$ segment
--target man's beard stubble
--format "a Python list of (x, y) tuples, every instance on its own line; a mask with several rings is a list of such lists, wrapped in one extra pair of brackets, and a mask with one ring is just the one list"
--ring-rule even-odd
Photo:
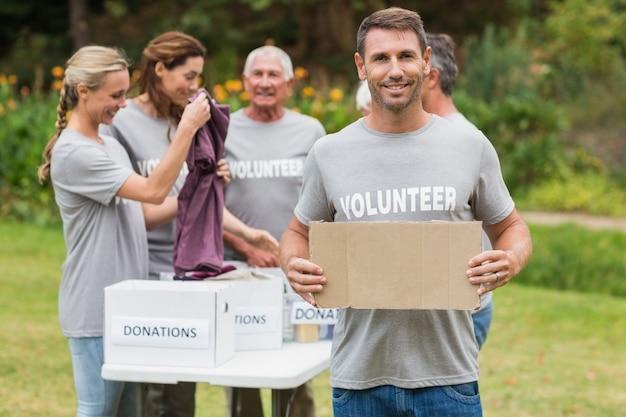
[(373, 87), (371, 82), (369, 78), (367, 80), (370, 91), (372, 97), (372, 101), (374, 101), (385, 109), (391, 111), (395, 113), (399, 113), (406, 109), (414, 104), (416, 100), (421, 100), (421, 91), (422, 83), (424, 78), (422, 72), (420, 71), (418, 78), (408, 86), (410, 87), (414, 87), (416, 83), (418, 87), (414, 89), (411, 95), (406, 102), (402, 103), (394, 104), (389, 104), (385, 102), (380, 94), (379, 94), (377, 89)]

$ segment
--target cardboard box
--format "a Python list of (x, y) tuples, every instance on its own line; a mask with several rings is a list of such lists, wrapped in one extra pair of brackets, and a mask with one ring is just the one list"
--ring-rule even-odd
[(282, 348), (283, 334), (283, 278), (252, 269), (246, 272), (248, 277), (237, 279), (238, 288), (237, 299), (234, 306), (235, 334), (235, 351), (278, 349)]
[(106, 364), (208, 368), (218, 366), (232, 358), (235, 344), (234, 329), (234, 312), (233, 307), (238, 297), (238, 285), (232, 282), (212, 282), (127, 280), (105, 288), (105, 317), (104, 352)]
[(470, 310), (479, 307), (478, 287), (470, 284), (465, 274), (469, 259), (481, 252), (481, 222), (341, 222), (331, 223), (317, 222), (311, 223), (309, 239), (311, 261), (321, 266), (328, 281), (322, 292), (314, 295), (319, 307), (342, 307), (386, 309), (447, 309)]

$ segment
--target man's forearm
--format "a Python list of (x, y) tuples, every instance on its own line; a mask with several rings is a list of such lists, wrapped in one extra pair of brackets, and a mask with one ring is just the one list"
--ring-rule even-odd
[(494, 243), (494, 249), (501, 250), (511, 253), (517, 261), (517, 264), (513, 274), (517, 275), (526, 266), (532, 253), (532, 242), (529, 230), (526, 224), (520, 220), (511, 225), (498, 237)]
[(296, 257), (298, 258), (309, 259), (309, 246), (308, 237), (299, 232), (290, 228), (283, 234), (280, 244), (280, 264), (283, 271), (287, 272), (287, 265), (290, 259)]
[(234, 251), (243, 256), (247, 256), (247, 253), (251, 245), (248, 244), (245, 240), (230, 232), (224, 230), (224, 242), (228, 244)]
[(509, 256), (512, 276), (517, 275), (527, 264), (532, 252), (532, 242), (529, 230), (526, 224), (515, 208), (508, 217), (499, 223), (486, 226), (485, 229), (492, 243), (494, 250), (498, 250), (506, 252)]

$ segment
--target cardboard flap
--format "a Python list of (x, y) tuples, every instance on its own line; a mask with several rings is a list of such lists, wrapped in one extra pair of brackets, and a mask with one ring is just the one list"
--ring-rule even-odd
[(481, 222), (364, 222), (338, 223), (311, 223), (309, 239), (311, 261), (323, 268), (328, 281), (323, 291), (315, 295), (319, 307), (385, 308), (390, 309), (450, 309), (473, 310), (480, 304), (476, 286), (470, 284), (465, 275), (469, 259), (481, 252)]
[(349, 280), (345, 279), (332, 279), (335, 277), (348, 277), (348, 272), (347, 263), (346, 224), (342, 223), (335, 223), (313, 222), (310, 227), (310, 233), (309, 237), (310, 243), (310, 260), (316, 264), (322, 266), (324, 273), (327, 278), (327, 283), (324, 291), (315, 295), (315, 300), (319, 307), (332, 306), (349, 307), (348, 290)]

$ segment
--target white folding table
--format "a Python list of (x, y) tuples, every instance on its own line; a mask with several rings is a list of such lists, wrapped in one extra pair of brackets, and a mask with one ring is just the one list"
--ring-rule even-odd
[(212, 368), (164, 367), (104, 364), (102, 368), (102, 378), (109, 380), (160, 383), (176, 383), (181, 381), (194, 382), (206, 382), (213, 385), (244, 388), (268, 388), (272, 390), (272, 417), (280, 416), (280, 398), (281, 390), (296, 388), (317, 375), (329, 367), (330, 361), (331, 341), (321, 341), (313, 343), (285, 343), (282, 349), (272, 350), (237, 352), (231, 360), (218, 367)]

